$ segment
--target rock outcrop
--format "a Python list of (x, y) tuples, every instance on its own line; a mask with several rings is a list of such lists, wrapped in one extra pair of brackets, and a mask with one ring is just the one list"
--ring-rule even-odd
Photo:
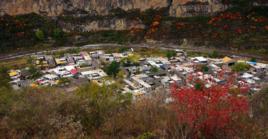
[(145, 25), (139, 20), (131, 20), (123, 18), (114, 18), (112, 19), (94, 20), (87, 21), (79, 24), (76, 23), (76, 24), (68, 22), (62, 22), (60, 23), (65, 32), (74, 32), (72, 31), (79, 32), (86, 32), (112, 30), (120, 31), (136, 29), (144, 29), (145, 27)]
[(169, 12), (170, 16), (179, 17), (200, 16), (198, 15), (211, 15), (217, 12), (225, 10), (226, 7), (224, 5), (220, 3), (220, 0), (173, 0), (172, 4), (170, 7)]
[(66, 11), (83, 11), (90, 14), (101, 15), (105, 15), (109, 14), (109, 11), (116, 8), (120, 8), (124, 10), (139, 9), (143, 11), (150, 8), (158, 8), (167, 7), (168, 1), (169, 0), (0, 0), (0, 11), (4, 12), (10, 15), (27, 14), (32, 12), (44, 15), (51, 16), (57, 16), (62, 14)]
[(120, 8), (126, 11), (134, 9), (138, 9), (141, 11), (152, 8), (157, 9), (155, 8), (159, 8), (170, 7), (169, 12), (171, 16), (181, 17), (182, 16), (208, 15), (213, 13), (224, 9), (224, 6), (217, 0), (0, 0), (0, 14), (6, 13), (10, 15), (26, 14), (31, 13), (35, 13), (48, 16), (58, 16), (63, 14), (66, 12), (76, 12), (78, 11), (86, 14), (93, 15), (105, 15), (109, 14), (109, 11), (113, 9)]
[(119, 8), (125, 11), (137, 9), (144, 11), (151, 8), (153, 9), (166, 8), (170, 16), (179, 17), (183, 17), (203, 15), (211, 15), (216, 12), (224, 10), (224, 6), (220, 2), (220, 0), (0, 0), (0, 16), (5, 14), (12, 15), (18, 15), (23, 14), (36, 13), (40, 15), (56, 17), (54, 16), (66, 17), (64, 16), (72, 17), (76, 17), (72, 20), (76, 21), (76, 19), (86, 19), (82, 22), (70, 22), (62, 21), (62, 26), (65, 31), (79, 31), (84, 32), (104, 30), (130, 30), (133, 28), (144, 29), (145, 27), (143, 23), (138, 19), (133, 19), (133, 20), (122, 18), (123, 17), (118, 18), (111, 16), (113, 18), (106, 18), (96, 19), (90, 17), (106, 17), (106, 15), (110, 15), (112, 10)]

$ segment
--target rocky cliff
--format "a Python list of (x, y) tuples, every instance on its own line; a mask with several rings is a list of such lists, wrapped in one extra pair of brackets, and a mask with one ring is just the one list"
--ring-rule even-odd
[(145, 25), (140, 20), (134, 19), (117, 18), (113, 18), (111, 19), (93, 20), (86, 21), (82, 23), (76, 23), (64, 22), (60, 22), (61, 26), (65, 32), (74, 32), (72, 31), (79, 32), (88, 32), (112, 30), (119, 31), (129, 30), (136, 29), (145, 29)]
[(210, 14), (222, 10), (223, 6), (218, 2), (220, 0), (0, 0), (0, 13), (6, 13), (10, 15), (26, 14), (31, 13), (37, 13), (42, 15), (51, 16), (58, 16), (63, 14), (67, 12), (73, 12), (94, 15), (105, 15), (109, 14), (109, 11), (113, 9), (120, 8), (126, 11), (134, 9), (138, 9), (142, 11), (152, 8), (154, 9), (159, 8), (168, 7), (170, 15), (178, 17), (183, 16), (192, 16), (197, 15)]
[(11, 15), (24, 14), (30, 13), (33, 12), (50, 16), (56, 16), (62, 14), (66, 11), (83, 11), (83, 12), (91, 14), (104, 15), (108, 14), (110, 10), (117, 8), (120, 8), (124, 10), (139, 9), (143, 11), (150, 8), (156, 8), (167, 7), (168, 2), (166, 1), (168, 0), (1, 0), (0, 3), (0, 7), (1, 11)]
[(169, 13), (171, 16), (180, 17), (196, 16), (201, 15), (210, 15), (216, 12), (218, 12), (223, 10), (226, 8), (222, 3), (221, 5), (220, 0), (173, 0), (171, 7), (170, 5)]

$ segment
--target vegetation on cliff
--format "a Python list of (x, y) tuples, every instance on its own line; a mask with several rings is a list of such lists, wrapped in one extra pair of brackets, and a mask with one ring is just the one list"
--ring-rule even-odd
[[(267, 6), (256, 6), (251, 1), (245, 0), (238, 2), (230, 0), (225, 0), (222, 2), (226, 5), (233, 5), (225, 11), (211, 16), (177, 17), (170, 17), (168, 14), (168, 8), (152, 9), (148, 9), (144, 11), (137, 9), (126, 11), (120, 8), (112, 9), (109, 15), (100, 16), (98, 15), (94, 16), (90, 15), (84, 16), (63, 15), (56, 18), (45, 17), (34, 14), (16, 16), (12, 17), (7, 15), (0, 18), (0, 43), (0, 52), (6, 52), (10, 50), (25, 48), (30, 48), (41, 43), (48, 43), (53, 46), (72, 45), (80, 45), (90, 43), (135, 43), (144, 42), (148, 40), (169, 41), (167, 42), (181, 43), (183, 39), (186, 39), (194, 45), (200, 45), (213, 46), (222, 48), (243, 49), (251, 49), (258, 50), (258, 53), (267, 54), (267, 49), (268, 23)], [(106, 29), (87, 32), (81, 32), (81, 28), (77, 29), (75, 28), (70, 32), (66, 32), (65, 23), (70, 23), (71, 26), (80, 25), (85, 28), (88, 22), (95, 21), (112, 20), (115, 19), (124, 19), (137, 21), (141, 21), (145, 28), (140, 28), (135, 26), (125, 25), (130, 26), (128, 30), (109, 30), (110, 26), (104, 25)]]

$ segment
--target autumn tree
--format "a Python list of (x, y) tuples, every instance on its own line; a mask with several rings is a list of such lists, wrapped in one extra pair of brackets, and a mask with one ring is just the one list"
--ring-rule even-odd
[(239, 93), (235, 94), (231, 94), (230, 91), (233, 85), (228, 84), (224, 85), (215, 85), (209, 88), (204, 87), (200, 87), (197, 89), (193, 87), (176, 87), (176, 86), (172, 88), (172, 93), (175, 100), (174, 105), (174, 109), (177, 114), (177, 119), (181, 125), (181, 134), (186, 138), (205, 138), (209, 139), (212, 138), (227, 137), (232, 137), (238, 134), (237, 129), (242, 128), (244, 123), (240, 120), (248, 117), (249, 107), (248, 98), (243, 94), (248, 90), (244, 87), (240, 87), (236, 88)]
[(139, 65), (139, 62), (141, 61), (139, 61), (141, 57), (139, 54), (133, 54), (131, 55), (127, 56), (129, 57), (124, 58), (119, 62), (123, 63), (121, 64), (126, 67), (135, 65)]

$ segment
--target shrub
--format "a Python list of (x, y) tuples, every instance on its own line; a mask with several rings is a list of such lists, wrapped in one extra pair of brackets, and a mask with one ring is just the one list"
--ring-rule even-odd
[(251, 58), (250, 62), (257, 62), (256, 58)]
[(41, 70), (35, 67), (35, 65), (31, 65), (29, 68), (29, 72), (31, 73), (31, 79), (36, 79), (42, 76)]
[(111, 76), (116, 77), (118, 73), (120, 70), (120, 63), (119, 63), (115, 61), (112, 62), (112, 63), (108, 65), (105, 69), (106, 73)]
[(144, 133), (137, 138), (140, 139), (154, 139), (155, 137), (156, 136), (152, 133), (150, 132), (146, 132)]
[(59, 40), (62, 39), (64, 34), (62, 30), (58, 28), (57, 28), (53, 30), (52, 36), (55, 40)]
[(40, 29), (38, 29), (35, 31), (35, 35), (36, 37), (39, 41), (43, 41), (45, 38), (44, 32)]
[(157, 73), (159, 70), (159, 68), (155, 66), (152, 66), (150, 70), (152, 73)]
[(169, 59), (176, 56), (176, 52), (174, 51), (169, 50), (169, 51), (166, 52), (166, 57)]
[(218, 58), (219, 57), (219, 53), (216, 51), (212, 51), (211, 54), (210, 52), (208, 56), (212, 58)]
[(39, 89), (27, 88), (19, 91), (7, 90), (0, 87), (0, 138), (75, 138), (90, 137), (93, 132), (98, 130), (105, 120), (120, 110), (124, 110), (127, 106), (131, 104), (131, 97), (127, 94), (120, 94), (116, 93), (118, 88), (111, 86), (106, 86), (100, 87), (96, 84), (91, 83), (81, 87), (77, 91), (66, 93), (54, 88), (45, 88)]
[(9, 85), (10, 78), (8, 74), (8, 70), (10, 70), (6, 67), (2, 67), (1, 65), (0, 70), (0, 89), (1, 87), (10, 88), (10, 83)]
[(241, 72), (249, 70), (250, 67), (251, 66), (243, 62), (237, 62), (239, 63), (234, 63), (236, 64), (232, 66), (232, 70), (235, 72)]
[(202, 72), (206, 73), (209, 72), (209, 67), (205, 65), (200, 68), (202, 68)]
[(121, 62), (123, 65), (124, 66), (126, 67), (134, 65), (139, 65), (139, 61), (141, 57), (141, 56), (137, 54), (132, 54), (134, 55), (131, 55), (127, 57), (122, 59)]

